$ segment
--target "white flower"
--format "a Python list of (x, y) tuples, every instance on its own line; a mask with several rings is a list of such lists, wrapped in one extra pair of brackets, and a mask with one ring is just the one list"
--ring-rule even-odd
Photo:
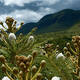
[(53, 77), (52, 78), (51, 80), (60, 80), (60, 77), (55, 76)]
[(11, 40), (15, 40), (16, 39), (16, 35), (14, 33), (10, 33), (8, 37), (10, 41)]
[(30, 40), (34, 39), (34, 36), (30, 36), (29, 38)]
[(6, 76), (1, 79), (3, 80), (11, 80)]
[(61, 58), (65, 59), (65, 56), (61, 53), (59, 53), (56, 57), (56, 59)]
[(34, 40), (34, 36), (30, 36), (28, 40), (28, 42), (32, 42), (31, 41), (33, 42)]

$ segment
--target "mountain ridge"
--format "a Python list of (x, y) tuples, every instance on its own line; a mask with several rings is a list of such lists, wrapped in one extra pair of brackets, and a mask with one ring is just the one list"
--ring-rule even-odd
[(18, 34), (21, 33), (25, 34), (28, 33), (32, 28), (37, 27), (38, 27), (38, 29), (36, 33), (40, 33), (55, 32), (60, 31), (68, 29), (72, 26), (79, 22), (80, 22), (80, 15), (79, 17), (80, 13), (80, 10), (65, 9), (63, 10), (62, 10), (58, 12), (51, 14), (49, 14), (40, 19), (39, 21), (35, 23), (33, 22), (22, 25), (24, 26), (17, 32)]

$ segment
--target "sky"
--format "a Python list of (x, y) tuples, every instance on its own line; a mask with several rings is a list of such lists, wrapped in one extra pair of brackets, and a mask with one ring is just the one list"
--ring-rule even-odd
[(37, 22), (38, 21), (44, 16), (48, 14), (54, 13), (64, 9), (69, 9), (80, 10), (80, 0), (0, 0), (0, 21), (4, 21), (7, 16), (8, 16), (12, 17), (18, 21), (19, 24), (21, 21), (24, 21), (24, 23)]

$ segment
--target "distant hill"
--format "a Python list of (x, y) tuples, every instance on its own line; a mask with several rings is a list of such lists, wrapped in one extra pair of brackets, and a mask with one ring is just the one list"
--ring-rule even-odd
[(80, 22), (80, 11), (78, 10), (66, 9), (64, 10), (63, 10), (59, 12), (52, 14), (47, 15), (43, 17), (43, 18), (36, 23), (30, 23), (24, 24), (22, 28), (17, 32), (18, 34), (21, 33), (25, 34), (29, 32), (32, 28), (37, 27), (38, 27), (37, 33), (41, 33), (54, 32), (65, 30), (69, 29), (70, 28), (74, 25)]

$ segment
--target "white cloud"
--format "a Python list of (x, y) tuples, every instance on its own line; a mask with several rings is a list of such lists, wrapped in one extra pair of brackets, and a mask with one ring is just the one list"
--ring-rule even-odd
[(44, 6), (47, 5), (45, 6), (52, 5), (53, 5), (60, 1), (61, 0), (41, 0), (41, 3), (37, 3), (38, 6)]
[(31, 10), (25, 9), (23, 10), (17, 10), (11, 13), (10, 15), (11, 15), (16, 19), (19, 21), (23, 21), (28, 23), (29, 22), (36, 22), (43, 16), (41, 15), (37, 12)]
[(40, 10), (35, 11), (27, 9), (20, 10), (16, 10), (12, 12), (7, 14), (5, 13), (6, 14), (1, 14), (0, 17), (0, 21), (4, 21), (8, 15), (9, 16), (10, 16), (17, 20), (18, 20), (18, 22), (24, 21), (24, 23), (35, 22), (36, 22), (42, 18), (44, 16), (48, 14), (56, 12), (56, 10), (54, 9), (52, 9), (48, 7), (44, 8), (45, 7), (41, 7), (41, 8), (38, 9)]
[(46, 4), (49, 5), (47, 4), (52, 5), (60, 1), (61, 0), (47, 0), (43, 1), (44, 4), (48, 3)]
[(48, 14), (56, 12), (56, 10), (48, 7), (44, 8), (45, 7), (41, 7), (36, 11), (35, 11), (27, 9), (18, 10), (12, 11), (13, 12), (6, 14), (8, 13), (2, 14), (0, 16), (0, 21), (4, 21), (5, 20), (7, 16), (11, 16), (12, 17), (18, 21), (18, 25), (21, 21), (24, 21), (24, 23), (34, 22), (38, 22), (42, 17)]
[(20, 6), (24, 6), (25, 3), (30, 3), (38, 0), (15, 0), (17, 1), (13, 0), (0, 0), (0, 2), (4, 3), (4, 5), (8, 6), (8, 5), (12, 6), (15, 5)]
[(25, 3), (28, 3), (26, 4), (33, 2), (38, 1), (36, 2), (41, 1), (41, 3), (37, 3), (37, 5), (53, 5), (62, 0), (15, 0), (17, 1), (11, 0), (0, 0), (0, 2), (4, 3), (4, 5), (8, 6), (8, 5), (12, 6), (15, 5), (20, 6), (24, 6)]
[(16, 21), (17, 19), (18, 25), (19, 25), (21, 21), (24, 21), (24, 23), (34, 22), (38, 22), (36, 21), (41, 20), (39, 19), (43, 17), (44, 16), (40, 14), (40, 13), (32, 11), (32, 10), (25, 9), (23, 10), (16, 10), (13, 12), (6, 14), (4, 14), (0, 15), (0, 21), (6, 22), (3, 20), (5, 20), (7, 16), (13, 17)]
[[(42, 1), (37, 5), (42, 5), (40, 8), (39, 6), (37, 11), (30, 10), (28, 9), (16, 10), (15, 8), (15, 11), (11, 11), (13, 12), (6, 14), (8, 13), (0, 14), (0, 20), (4, 21), (6, 17), (7, 16), (11, 16), (15, 18), (17, 21), (18, 19), (18, 22), (24, 21), (26, 23), (32, 22), (36, 22), (42, 18), (44, 16), (48, 14), (49, 14), (53, 13), (57, 11), (57, 9), (55, 8), (50, 7), (50, 5), (53, 5), (57, 3), (61, 2), (61, 0), (15, 0), (17, 1), (11, 0), (0, 0), (0, 2), (4, 3), (6, 5), (11, 5), (24, 6), (25, 3), (30, 3), (36, 1)], [(66, 6), (68, 2), (71, 3), (72, 3), (72, 0), (67, 0)], [(62, 1), (64, 2), (66, 0)], [(60, 7), (61, 8), (64, 6)], [(36, 4), (35, 6), (37, 6)]]
[(48, 7), (44, 8), (45, 7), (39, 7), (41, 8), (37, 11), (41, 13), (40, 14), (44, 16), (48, 14), (50, 14), (56, 12), (56, 10)]

